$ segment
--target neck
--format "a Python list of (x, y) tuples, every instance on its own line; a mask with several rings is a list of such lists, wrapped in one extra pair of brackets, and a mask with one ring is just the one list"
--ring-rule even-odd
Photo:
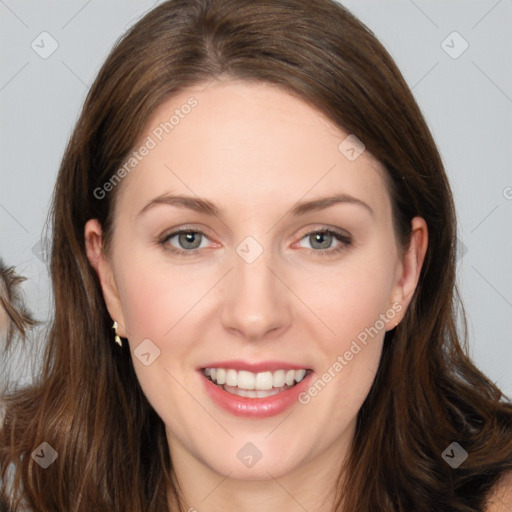
[(169, 493), (169, 512), (223, 512), (227, 510), (237, 510), (237, 512), (276, 512), (284, 510), (288, 512), (317, 512), (334, 511), (341, 466), (347, 454), (353, 434), (352, 428), (350, 434), (339, 439), (315, 458), (307, 461), (287, 474), (277, 475), (270, 469), (259, 479), (250, 479), (233, 478), (232, 472), (221, 474), (195, 457), (174, 437), (167, 431), (167, 435), (173, 464), (173, 478), (179, 491), (180, 510), (174, 493)]

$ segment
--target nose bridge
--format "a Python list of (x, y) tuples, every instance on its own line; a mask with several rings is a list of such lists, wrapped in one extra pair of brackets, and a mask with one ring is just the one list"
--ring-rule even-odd
[(275, 331), (288, 323), (290, 317), (289, 312), (289, 305), (281, 283), (274, 273), (275, 259), (271, 249), (268, 237), (265, 245), (249, 235), (236, 246), (233, 263), (233, 270), (230, 274), (231, 281), (226, 291), (222, 317), (225, 328), (238, 331), (244, 336), (254, 340), (264, 337), (268, 331)]

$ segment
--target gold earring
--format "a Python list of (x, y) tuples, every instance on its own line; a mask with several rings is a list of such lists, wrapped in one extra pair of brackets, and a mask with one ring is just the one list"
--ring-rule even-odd
[(115, 333), (115, 341), (121, 348), (122, 346), (122, 341), (120, 337), (117, 333), (118, 324), (117, 321), (114, 321), (112, 328), (114, 329)]

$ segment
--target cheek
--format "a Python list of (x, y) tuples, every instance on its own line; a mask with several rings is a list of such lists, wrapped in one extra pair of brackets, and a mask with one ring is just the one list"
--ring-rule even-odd
[[(190, 372), (191, 362), (199, 337), (194, 335), (194, 326), (190, 322), (197, 323), (196, 311), (200, 311), (198, 301), (207, 294), (212, 282), (211, 270), (197, 268), (194, 272), (166, 262), (147, 262), (139, 257), (136, 262), (132, 261), (126, 265), (120, 265), (118, 275), (121, 286), (119, 286), (129, 343), (138, 380), (148, 400), (168, 424), (174, 424), (178, 430), (190, 420), (190, 396), (175, 382), (177, 378), (188, 390), (194, 386), (194, 372)], [(142, 341), (150, 339), (159, 350), (158, 357), (146, 367), (137, 360), (137, 348)], [(194, 411), (200, 415), (202, 411)]]
[[(377, 240), (369, 246), (339, 260), (336, 264), (322, 265), (317, 263), (295, 272), (290, 266), (282, 272), (296, 294), (317, 316), (325, 324), (323, 333), (317, 330), (311, 333), (318, 343), (323, 344), (323, 352), (328, 354), (345, 349), (363, 331), (374, 326), (380, 315), (390, 308), (389, 299), (393, 283), (394, 257), (391, 247), (384, 251), (385, 240)], [(185, 315), (198, 305), (202, 298), (209, 293), (223, 270), (218, 268), (218, 263), (176, 264), (160, 254), (139, 250), (135, 247), (126, 247), (119, 253), (117, 277), (128, 337), (134, 343), (146, 338), (163, 340), (179, 321), (187, 322)], [(318, 322), (310, 315), (299, 315), (295, 320), (300, 324), (310, 321), (306, 329), (318, 329)], [(287, 300), (290, 306), (296, 303), (291, 293), (288, 299), (282, 296), (280, 300)]]
[(118, 275), (120, 283), (119, 290), (124, 314), (128, 337), (134, 341), (145, 338), (163, 339), (166, 335), (207, 292), (211, 286), (212, 280), (211, 269), (196, 267), (193, 270), (161, 260), (157, 263), (153, 261), (144, 261), (144, 258), (138, 258), (136, 262), (132, 261), (125, 265), (121, 265), (121, 269)]
[(303, 404), (316, 402), (317, 410), (329, 411), (329, 419), (336, 419), (342, 423), (348, 418), (355, 417), (370, 389), (378, 369), (384, 335), (397, 312), (390, 302), (390, 296), (394, 281), (395, 259), (392, 251), (386, 256), (384, 251), (377, 249), (377, 244), (375, 250), (362, 251), (352, 258), (348, 258), (336, 268), (332, 267), (326, 275), (317, 275), (316, 284), (308, 299), (317, 306), (312, 308), (318, 313), (318, 317), (328, 326), (331, 332), (324, 329), (321, 336), (316, 337), (321, 359), (316, 379), (303, 398)]
[(387, 258), (376, 246), (375, 250), (362, 251), (349, 257), (338, 266), (329, 269), (316, 276), (315, 285), (309, 295), (311, 302), (317, 305), (315, 310), (335, 334), (322, 338), (329, 340), (333, 350), (342, 350), (367, 329), (374, 327), (383, 332), (387, 326), (383, 322), (381, 317), (392, 309), (390, 301), (394, 280), (395, 261), (391, 252)]

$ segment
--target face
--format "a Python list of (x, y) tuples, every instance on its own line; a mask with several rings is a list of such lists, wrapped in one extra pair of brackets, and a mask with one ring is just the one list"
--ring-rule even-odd
[(139, 141), (137, 163), (115, 187), (117, 196), (112, 244), (108, 255), (100, 253), (100, 225), (91, 219), (85, 230), (89, 258), (99, 274), (109, 314), (119, 323), (118, 334), (127, 338), (139, 382), (150, 403), (165, 423), (172, 456), (217, 473), (243, 479), (277, 478), (310, 466), (329, 453), (339, 463), (353, 436), (356, 417), (377, 372), (385, 332), (395, 326), (403, 316), (415, 286), (427, 239), (420, 219), (414, 219), (412, 249), (404, 254), (397, 249), (383, 167), (366, 151), (351, 151), (347, 135), (305, 102), (271, 85), (226, 81), (193, 87), (169, 99), (156, 110)]

